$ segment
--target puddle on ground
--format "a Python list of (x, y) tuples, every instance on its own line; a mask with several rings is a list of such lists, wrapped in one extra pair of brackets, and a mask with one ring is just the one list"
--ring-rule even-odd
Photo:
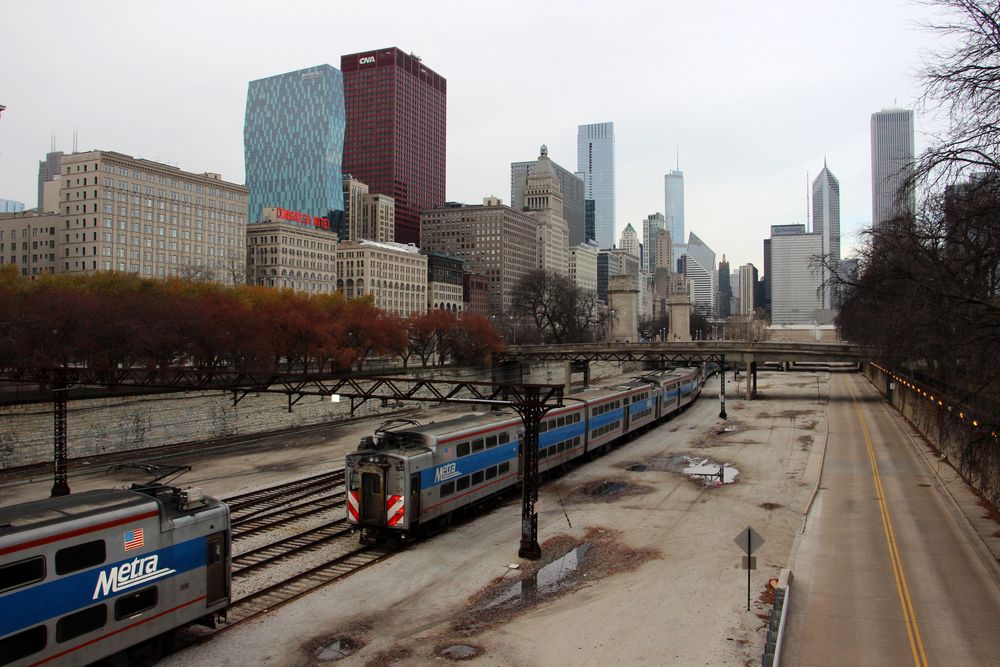
[(354, 654), (361, 648), (361, 644), (355, 640), (349, 637), (338, 637), (328, 644), (318, 647), (316, 655), (317, 659), (321, 661), (336, 661), (341, 660)]
[(627, 466), (626, 470), (633, 472), (647, 472), (652, 468), (647, 464), (639, 463)]
[(737, 482), (740, 473), (737, 468), (726, 462), (719, 462), (706, 457), (695, 457), (682, 454), (676, 454), (653, 458), (642, 464), (636, 465), (647, 465), (649, 470), (665, 471), (685, 475), (697, 483), (704, 486), (718, 486)]
[(599, 497), (606, 496), (618, 495), (627, 490), (628, 485), (622, 482), (614, 481), (604, 480), (586, 486), (583, 490), (586, 495)]
[(466, 644), (454, 644), (442, 647), (437, 652), (438, 656), (456, 661), (470, 660), (482, 654), (482, 650), (478, 647)]
[(776, 503), (770, 502), (760, 503), (760, 507), (766, 510), (771, 511), (783, 507), (783, 505)]
[(592, 545), (588, 542), (580, 545), (525, 578), (502, 591), (479, 609), (483, 610), (495, 608), (512, 601), (517, 602), (531, 602), (540, 597), (554, 594), (572, 583), (568, 578), (576, 572)]

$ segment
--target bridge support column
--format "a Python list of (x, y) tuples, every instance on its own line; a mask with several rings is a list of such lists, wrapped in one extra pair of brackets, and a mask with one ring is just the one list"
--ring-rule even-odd
[(726, 365), (725, 355), (721, 355), (720, 372), (720, 410), (719, 419), (727, 419), (727, 414), (725, 404)]
[(750, 373), (751, 377), (748, 380), (748, 386), (752, 381), (751, 400), (757, 400), (757, 365), (756, 361), (751, 361), (750, 366)]

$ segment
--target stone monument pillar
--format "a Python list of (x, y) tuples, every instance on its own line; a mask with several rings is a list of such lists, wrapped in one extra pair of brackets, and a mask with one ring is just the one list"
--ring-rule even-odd
[(668, 298), (669, 318), (670, 332), (668, 336), (668, 341), (691, 341), (690, 328), (690, 317), (692, 306), (689, 296), (687, 292), (671, 294)]
[(638, 342), (638, 301), (639, 289), (637, 279), (633, 276), (625, 274), (609, 276), (608, 295), (608, 301), (611, 314), (611, 342)]

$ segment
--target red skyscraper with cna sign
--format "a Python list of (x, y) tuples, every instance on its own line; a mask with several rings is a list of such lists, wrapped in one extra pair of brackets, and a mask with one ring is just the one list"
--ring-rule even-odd
[(446, 119), (447, 84), (445, 79), (425, 66), (417, 56), (407, 54), (394, 47), (342, 56), (341, 64), (344, 80), (346, 119), (343, 172), (367, 184), (371, 193), (389, 195), (395, 199), (395, 242), (419, 244), (419, 211), (441, 206), (445, 201)]

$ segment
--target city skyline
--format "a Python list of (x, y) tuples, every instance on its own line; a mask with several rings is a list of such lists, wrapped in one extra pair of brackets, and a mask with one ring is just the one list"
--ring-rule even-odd
[[(871, 219), (869, 115), (888, 106), (913, 107), (918, 87), (913, 75), (923, 52), (935, 46), (935, 38), (915, 26), (931, 9), (911, 5), (856, 3), (823, 9), (774, 3), (756, 7), (674, 9), (644, 6), (650, 28), (636, 28), (626, 11), (602, 17), (601, 50), (580, 60), (567, 36), (525, 34), (513, 11), (490, 20), (496, 34), (513, 33), (503, 40), (484, 41), (475, 29), (485, 17), (477, 8), (436, 5), (396, 8), (387, 16), (373, 8), (352, 8), (351, 13), (292, 1), (277, 16), (270, 5), (245, 3), (239, 13), (182, 2), (173, 6), (150, 6), (125, 15), (66, 4), (14, 5), (8, 9), (10, 24), (22, 27), (7, 37), (10, 52), (27, 52), (33, 28), (71, 44), (81, 28), (92, 31), (91, 58), (116, 64), (99, 73), (103, 87), (123, 94), (95, 95), (96, 72), (67, 78), (55, 58), (9, 59), (0, 67), (6, 86), (0, 136), (0, 196), (34, 205), (38, 162), (48, 152), (51, 133), (57, 133), (57, 150), (70, 151), (74, 127), (80, 132), (80, 150), (104, 147), (197, 170), (215, 169), (229, 181), (243, 181), (242, 122), (248, 81), (321, 63), (337, 66), (341, 55), (393, 45), (418, 54), (449, 82), (447, 170), (447, 200), (475, 203), (492, 194), (507, 198), (511, 163), (530, 155), (544, 142), (556, 160), (571, 168), (578, 125), (599, 119), (616, 122), (616, 239), (627, 222), (636, 225), (663, 205), (663, 175), (676, 166), (676, 147), (680, 146), (685, 174), (686, 226), (737, 264), (762, 264), (760, 244), (771, 224), (805, 222), (804, 176), (826, 154), (841, 179), (843, 255), (848, 257), (856, 229)], [(183, 50), (151, 49), (135, 26), (140, 23), (185, 35)], [(238, 46), (295, 31), (295, 50), (246, 50)], [(590, 20), (586, 5), (546, 8), (582, 29)], [(559, 66), (560, 80), (526, 75), (542, 57)], [(671, 49), (658, 50), (636, 37), (658, 25)], [(733, 61), (748, 61), (752, 75), (720, 78)], [(668, 76), (670, 88), (659, 90), (648, 81)], [(822, 36), (808, 29), (819, 20), (829, 27)], [(437, 11), (447, 17), (437, 23), (426, 19)], [(838, 86), (819, 85), (833, 78)]]

